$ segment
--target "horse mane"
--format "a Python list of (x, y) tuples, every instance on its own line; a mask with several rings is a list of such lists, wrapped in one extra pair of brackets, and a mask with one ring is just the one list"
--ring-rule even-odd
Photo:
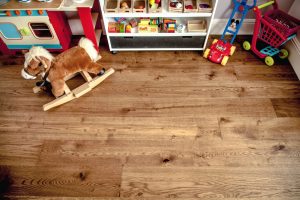
[(26, 53), (25, 56), (24, 68), (27, 68), (29, 63), (30, 63), (32, 59), (36, 61), (40, 61), (36, 58), (41, 56), (46, 58), (47, 59), (48, 59), (51, 63), (54, 57), (50, 54), (51, 53), (44, 48), (40, 46), (34, 46), (29, 50), (30, 51)]

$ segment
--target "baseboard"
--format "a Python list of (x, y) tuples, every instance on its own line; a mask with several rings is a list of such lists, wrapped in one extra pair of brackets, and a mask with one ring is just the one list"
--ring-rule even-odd
[(296, 38), (295, 38), (289, 42), (288, 43), (286, 46), (286, 47), (289, 52), (289, 61), (292, 66), (294, 70), (297, 75), (298, 79), (300, 80), (300, 48), (300, 41)]
[[(214, 19), (212, 23), (211, 31), (210, 34), (215, 35), (222, 35), (227, 23), (228, 23), (228, 19)], [(252, 35), (253, 33), (255, 21), (255, 19), (245, 19), (240, 30), (238, 34), (241, 35)]]

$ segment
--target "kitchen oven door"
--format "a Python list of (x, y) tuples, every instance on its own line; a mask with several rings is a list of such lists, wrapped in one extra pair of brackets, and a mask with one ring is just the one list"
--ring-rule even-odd
[(34, 12), (33, 10), (31, 16), (23, 16), (27, 14), (22, 12), (21, 10), (21, 14), (17, 16), (14, 15), (10, 16), (0, 17), (0, 36), (3, 41), (9, 49), (28, 49), (34, 46), (42, 46), (48, 49), (62, 49), (58, 38), (53, 27), (50, 22), (46, 12), (44, 12), (44, 16)]

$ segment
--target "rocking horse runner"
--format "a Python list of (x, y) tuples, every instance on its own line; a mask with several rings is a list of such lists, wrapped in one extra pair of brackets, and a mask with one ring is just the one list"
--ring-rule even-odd
[[(95, 62), (102, 58), (101, 57), (94, 47), (92, 42), (86, 38), (82, 38), (79, 42), (78, 46), (71, 48), (55, 57), (54, 57), (45, 49), (41, 47), (32, 47), (25, 55), (25, 59), (24, 68), (21, 74), (26, 79), (34, 79), (41, 75), (42, 81), (38, 82), (34, 90), (35, 93), (42, 89), (51, 90), (56, 99), (53, 101), (43, 106), (44, 110), (47, 110), (67, 102), (75, 98), (77, 98), (88, 92), (104, 80), (114, 72), (114, 70), (110, 69), (106, 72), (102, 65)], [(75, 76), (79, 71), (87, 82), (86, 83), (71, 91), (66, 84), (65, 81)], [(97, 75), (94, 79), (88, 74), (91, 73)]]

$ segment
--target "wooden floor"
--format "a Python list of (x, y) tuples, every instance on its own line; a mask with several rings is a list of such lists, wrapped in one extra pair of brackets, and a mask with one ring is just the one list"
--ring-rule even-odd
[[(33, 95), (32, 91), (35, 81), (24, 80), (20, 75), (24, 57), (13, 58), (1, 55), (0, 83), (0, 196), (10, 199), (62, 199), (71, 200), (75, 199), (130, 200), (140, 199), (151, 200), (169, 199), (186, 200), (252, 199), (293, 200), (300, 200), (300, 83), (290, 65), (285, 62), (280, 62), (274, 67), (268, 67), (254, 55), (243, 51), (239, 45), (237, 51), (225, 68), (207, 61), (197, 52), (123, 52), (113, 55), (108, 51), (102, 49), (103, 62), (106, 66), (115, 68), (117, 72), (88, 94), (67, 104), (46, 112), (42, 111), (42, 106), (53, 98), (44, 94)], [(82, 81), (78, 78), (70, 84), (78, 84)]]

